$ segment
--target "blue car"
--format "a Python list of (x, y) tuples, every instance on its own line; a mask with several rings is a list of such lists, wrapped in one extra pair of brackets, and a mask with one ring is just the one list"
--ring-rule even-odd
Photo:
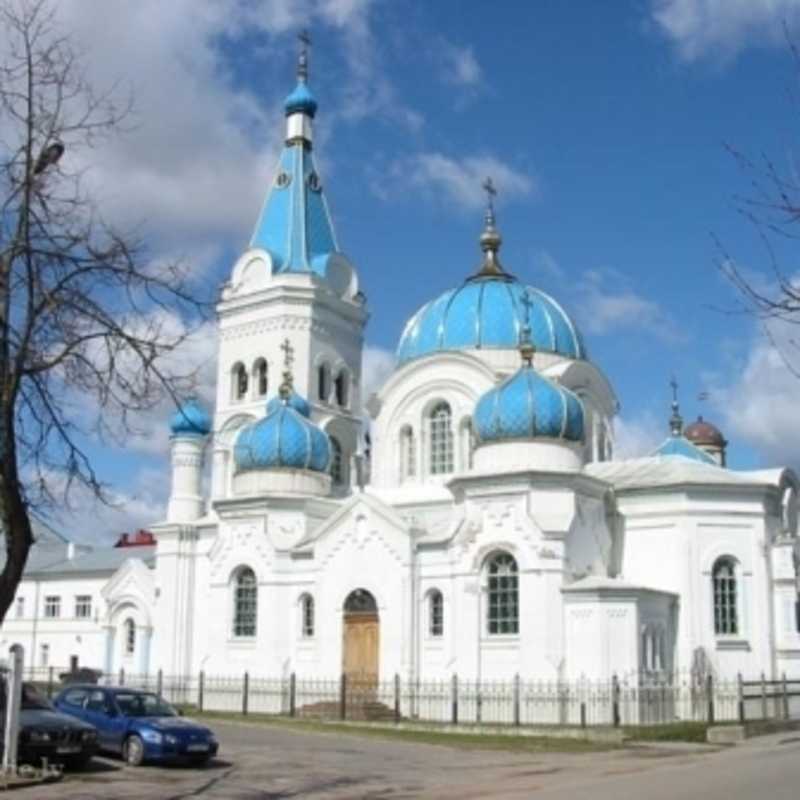
[(165, 762), (186, 761), (200, 765), (207, 763), (218, 752), (218, 742), (212, 731), (204, 726), (182, 717), (179, 712), (154, 693), (123, 687), (99, 687), (95, 685), (70, 685), (54, 699), (54, 705), (61, 711), (89, 723), (97, 729), (99, 749), (122, 755), (129, 765), (138, 766), (146, 762)]

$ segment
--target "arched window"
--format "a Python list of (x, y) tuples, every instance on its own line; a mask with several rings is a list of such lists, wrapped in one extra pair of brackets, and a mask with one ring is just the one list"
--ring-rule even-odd
[(344, 408), (348, 405), (349, 384), (347, 372), (343, 370), (338, 373), (335, 382), (335, 392), (336, 402), (338, 406)]
[(232, 370), (233, 392), (233, 396), (235, 400), (240, 400), (246, 398), (248, 387), (248, 376), (247, 371), (242, 363), (237, 363)]
[(487, 615), (488, 631), (489, 635), (517, 634), (519, 630), (518, 576), (517, 563), (509, 553), (501, 552), (490, 557), (487, 563), (488, 589), (487, 596), (488, 604)]
[(308, 594), (304, 594), (301, 599), (301, 633), (303, 638), (310, 638), (314, 636), (315, 621), (314, 616), (314, 600), (312, 596)]
[(730, 557), (722, 557), (715, 562), (712, 573), (714, 616), (714, 627), (716, 635), (735, 635), (739, 633), (739, 626), (737, 602), (736, 564)]
[(452, 413), (449, 405), (445, 402), (440, 402), (433, 409), (430, 414), (430, 474), (445, 474), (453, 472), (453, 436), (451, 424)]
[(430, 636), (435, 637), (442, 636), (444, 631), (443, 600), (442, 593), (438, 590), (434, 589), (429, 593), (428, 604), (428, 627)]
[(330, 394), (330, 367), (325, 363), (321, 363), (318, 368), (318, 396), (321, 401), (327, 402)]
[(135, 652), (136, 644), (136, 626), (135, 621), (131, 618), (127, 618), (124, 623), (125, 645), (125, 650), (126, 654), (132, 654)]
[(334, 485), (340, 486), (344, 483), (343, 460), (343, 456), (341, 444), (335, 437), (330, 436), (331, 452), (331, 477)]
[(400, 436), (400, 475), (401, 481), (408, 478), (413, 478), (416, 474), (416, 445), (413, 428), (407, 425), (401, 429)]
[(263, 397), (267, 395), (268, 389), (268, 368), (267, 361), (263, 358), (259, 358), (254, 365), (253, 373), (256, 393), (258, 397)]
[(254, 572), (248, 567), (243, 567), (236, 573), (234, 588), (233, 635), (237, 637), (252, 637), (256, 635), (257, 604), (257, 584)]

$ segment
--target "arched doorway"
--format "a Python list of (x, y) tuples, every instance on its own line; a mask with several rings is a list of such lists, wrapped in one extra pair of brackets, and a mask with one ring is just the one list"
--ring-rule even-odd
[(344, 606), (343, 645), (343, 671), (349, 683), (355, 682), (365, 684), (377, 683), (379, 671), (379, 620), (377, 604), (372, 594), (364, 589), (356, 589), (347, 596)]

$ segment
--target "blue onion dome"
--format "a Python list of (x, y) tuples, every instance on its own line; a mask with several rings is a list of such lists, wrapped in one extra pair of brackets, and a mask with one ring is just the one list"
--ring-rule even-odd
[(288, 403), (288, 396), (286, 402), (278, 402), (263, 419), (244, 428), (238, 438), (234, 448), (234, 460), (238, 471), (283, 468), (303, 469), (321, 472), (328, 471), (331, 459), (331, 448), (328, 436), (309, 419)]
[(581, 401), (574, 393), (537, 373), (530, 364), (527, 364), (499, 385), (486, 392), (478, 401), (473, 416), (474, 426), (479, 442), (483, 444), (505, 440), (517, 440), (543, 437), (578, 442), (584, 439), (584, 409)]
[(294, 90), (288, 95), (284, 103), (285, 112), (287, 116), (294, 113), (303, 113), (313, 118), (317, 109), (317, 103), (305, 80), (300, 79)]
[[(498, 253), (502, 240), (494, 225), (494, 210), (490, 202), (486, 217), (486, 225), (479, 241), (485, 258), (478, 272), (459, 287), (447, 291), (418, 310), (406, 324), (397, 349), (397, 361), (402, 363), (438, 352), (468, 349), (508, 349), (517, 348), (525, 321), (529, 320), (533, 345), (538, 350), (557, 354), (573, 359), (586, 359), (586, 350), (578, 329), (564, 310), (553, 298), (536, 288), (527, 286), (503, 270), (499, 262)], [(522, 300), (525, 295), (530, 299), (529, 311)]]
[(171, 432), (174, 436), (188, 435), (205, 436), (211, 431), (212, 423), (210, 415), (194, 396), (186, 400), (172, 416), (169, 423)]
[[(296, 392), (292, 390), (286, 401), (286, 405), (292, 408), (304, 417), (310, 418), (311, 414), (311, 407), (308, 401)], [(267, 403), (266, 409), (268, 414), (276, 410), (284, 404), (283, 400), (280, 396), (276, 396)]]

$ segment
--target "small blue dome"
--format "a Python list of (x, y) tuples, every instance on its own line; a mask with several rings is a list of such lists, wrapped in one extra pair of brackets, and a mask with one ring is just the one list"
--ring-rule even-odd
[(317, 103), (305, 81), (300, 80), (295, 88), (287, 97), (284, 104), (286, 114), (289, 115), (295, 113), (304, 113), (313, 118), (317, 109)]
[(541, 437), (554, 438), (580, 442), (584, 436), (584, 410), (580, 399), (573, 393), (537, 373), (531, 366), (524, 366), (498, 386), (488, 391), (478, 400), (473, 416), (475, 431), (481, 443), (512, 439), (527, 439)]
[[(292, 390), (287, 400), (287, 405), (306, 418), (310, 418), (311, 412), (311, 407), (307, 400)], [(274, 396), (267, 404), (266, 409), (268, 414), (272, 413), (284, 405), (280, 396)]]
[(239, 435), (234, 448), (234, 461), (238, 471), (280, 468), (304, 469), (323, 472), (328, 469), (331, 459), (331, 448), (328, 436), (318, 427), (289, 404), (279, 403), (261, 420), (244, 428)]
[(531, 302), (530, 313), (531, 340), (536, 349), (559, 354), (573, 359), (586, 358), (586, 353), (582, 338), (575, 325), (558, 303), (542, 291), (525, 285), (508, 275), (476, 277), (468, 280), (460, 287), (446, 292), (420, 309), (407, 323), (397, 350), (397, 360), (401, 363), (436, 352), (477, 348), (493, 348), (510, 349), (518, 347), (521, 329), (525, 325), (526, 311), (522, 298), (526, 291)]
[(205, 436), (211, 431), (212, 423), (209, 413), (199, 404), (196, 398), (190, 398), (170, 417), (170, 430), (174, 436), (186, 435)]

